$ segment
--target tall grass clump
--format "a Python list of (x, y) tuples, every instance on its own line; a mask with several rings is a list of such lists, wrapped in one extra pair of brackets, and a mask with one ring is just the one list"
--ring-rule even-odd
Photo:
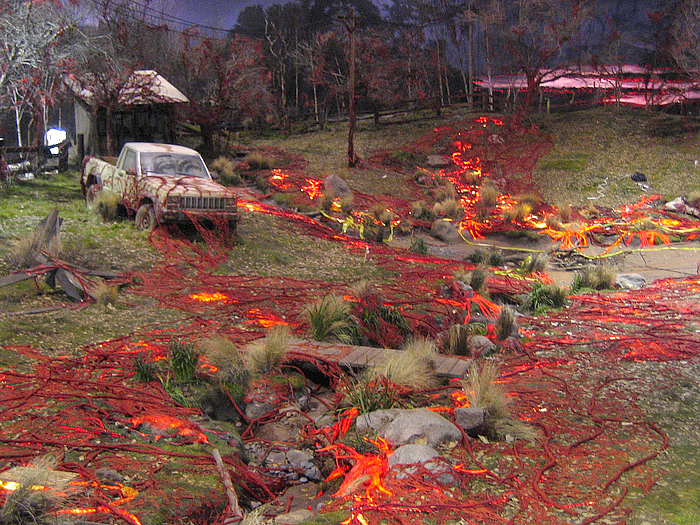
[(90, 294), (98, 305), (105, 307), (110, 306), (116, 306), (118, 301), (119, 289), (118, 285), (110, 284), (103, 280), (100, 280), (91, 291)]
[(495, 333), (497, 341), (503, 341), (517, 332), (517, 323), (515, 310), (509, 305), (502, 306), (498, 317), (495, 324)]
[(470, 354), (469, 340), (473, 332), (469, 325), (461, 324), (453, 324), (443, 333), (442, 340), (442, 350), (444, 354), (463, 356), (469, 356)]
[(500, 192), (493, 181), (487, 178), (483, 183), (479, 191), (479, 202), (484, 208), (491, 209), (497, 205)]
[(509, 407), (509, 399), (498, 383), (500, 374), (496, 365), (491, 362), (483, 362), (480, 367), (475, 366), (471, 368), (467, 377), (462, 382), (462, 387), (470, 406), (477, 407), (484, 410), (484, 422), (479, 432), (489, 439), (500, 440), (508, 438), (522, 439), (534, 441), (538, 435), (534, 429), (520, 420), (512, 417)]
[(524, 260), (521, 266), (521, 271), (526, 274), (531, 274), (536, 272), (541, 273), (545, 271), (547, 267), (548, 261), (548, 257), (543, 253), (535, 253), (535, 254), (527, 256)]
[(469, 277), (469, 284), (475, 292), (479, 292), (484, 288), (485, 283), (488, 276), (488, 272), (482, 268), (475, 268), (471, 273)]
[(291, 338), (291, 333), (289, 327), (285, 325), (278, 325), (269, 329), (265, 337), (254, 342), (246, 348), (244, 360), (249, 371), (258, 374), (264, 374), (279, 369), (285, 359), (289, 349), (289, 345)]
[(303, 312), (310, 326), (312, 338), (317, 341), (335, 341), (343, 343), (352, 343), (355, 326), (350, 317), (351, 305), (341, 297), (337, 295), (328, 295), (317, 301), (306, 306)]
[(169, 345), (169, 359), (173, 377), (176, 382), (187, 382), (194, 379), (200, 358), (200, 356), (193, 344), (174, 341)]
[(245, 159), (245, 162), (249, 165), (252, 170), (268, 170), (272, 168), (273, 162), (271, 158), (258, 153), (249, 154)]
[(604, 290), (612, 290), (615, 286), (615, 274), (608, 266), (600, 265), (588, 266), (584, 267), (581, 271), (576, 273), (572, 282), (570, 293), (577, 293), (586, 289), (599, 291)]
[(103, 221), (108, 222), (115, 221), (119, 215), (119, 208), (121, 200), (118, 194), (115, 192), (103, 189), (97, 193), (93, 208), (101, 217)]
[(566, 306), (568, 299), (567, 294), (567, 290), (556, 285), (545, 285), (540, 282), (534, 282), (530, 293), (526, 295), (522, 303), (522, 308), (532, 312), (536, 312), (549, 308), (560, 309)]
[(459, 200), (453, 198), (449, 198), (435, 203), (432, 209), (433, 215), (440, 217), (444, 217), (455, 220), (463, 219), (465, 213), (464, 209)]
[(198, 347), (203, 358), (217, 369), (214, 374), (220, 381), (247, 384), (249, 377), (249, 372), (244, 363), (243, 357), (236, 344), (226, 337), (219, 335), (214, 335), (198, 342)]
[(395, 384), (415, 390), (423, 390), (435, 385), (437, 381), (435, 373), (435, 361), (439, 355), (437, 347), (433, 341), (423, 338), (416, 338), (408, 340), (402, 350), (396, 352), (383, 362), (376, 364), (367, 370), (366, 374), (367, 380), (376, 380), (383, 377)]
[(360, 377), (353, 380), (347, 379), (343, 380), (343, 389), (345, 402), (358, 409), (360, 414), (369, 413), (378, 410), (390, 409), (404, 406), (394, 384), (384, 376), (373, 378), (366, 374)]
[(151, 382), (157, 379), (158, 368), (153, 360), (151, 360), (150, 354), (141, 353), (136, 358), (134, 362), (134, 376), (138, 382)]

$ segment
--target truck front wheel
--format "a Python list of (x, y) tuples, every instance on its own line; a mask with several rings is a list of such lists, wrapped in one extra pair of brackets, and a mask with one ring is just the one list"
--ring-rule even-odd
[(156, 218), (152, 203), (141, 204), (136, 214), (135, 221), (135, 225), (138, 229), (149, 232), (155, 228), (156, 224)]

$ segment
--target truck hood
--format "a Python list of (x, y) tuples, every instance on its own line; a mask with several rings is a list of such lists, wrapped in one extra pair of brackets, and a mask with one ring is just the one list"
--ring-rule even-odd
[(138, 182), (139, 189), (145, 193), (153, 195), (162, 201), (168, 196), (224, 196), (235, 197), (235, 193), (225, 187), (210, 179), (205, 179), (197, 177), (178, 177), (155, 175), (143, 176)]

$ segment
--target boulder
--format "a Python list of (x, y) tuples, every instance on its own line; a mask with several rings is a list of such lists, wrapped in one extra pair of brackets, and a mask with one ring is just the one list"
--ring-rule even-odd
[(336, 174), (332, 174), (324, 179), (324, 188), (327, 193), (331, 193), (332, 195), (341, 199), (352, 197), (352, 192), (349, 187), (349, 186), (345, 180)]
[(459, 407), (454, 410), (455, 416), (455, 423), (467, 432), (482, 426), (484, 422), (484, 412), (483, 408), (469, 406), (471, 407)]
[(438, 219), (433, 222), (431, 226), (431, 235), (449, 244), (453, 244), (462, 241), (461, 237), (458, 230), (452, 222), (444, 219)]
[(629, 274), (618, 274), (616, 278), (616, 284), (619, 289), (628, 290), (638, 290), (644, 288), (646, 285), (646, 279), (642, 275), (634, 273)]
[(473, 358), (477, 358), (487, 354), (493, 350), (495, 346), (486, 336), (480, 335), (473, 335), (468, 338), (467, 343), (469, 350), (470, 354)]
[(389, 472), (393, 474), (397, 479), (403, 479), (409, 476), (414, 475), (419, 471), (417, 465), (422, 465), (429, 473), (428, 477), (432, 478), (432, 480), (444, 485), (451, 485), (455, 483), (455, 477), (453, 473), (453, 468), (431, 447), (425, 445), (411, 444), (399, 446), (388, 459)]
[(393, 409), (381, 410), (358, 416), (356, 423), (358, 430), (367, 429), (372, 429), (376, 431), (377, 435), (387, 440), (391, 445), (398, 446), (411, 443), (426, 444), (434, 447), (445, 442), (460, 442), (462, 434), (458, 427), (437, 413), (424, 408), (417, 409)]
[(440, 415), (425, 408), (404, 410), (392, 421), (385, 427), (380, 435), (394, 446), (415, 443), (436, 446), (446, 442), (459, 442), (462, 438), (462, 434), (458, 427)]

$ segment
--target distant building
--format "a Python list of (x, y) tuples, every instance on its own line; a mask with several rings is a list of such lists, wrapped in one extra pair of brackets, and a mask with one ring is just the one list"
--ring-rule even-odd
[(107, 143), (108, 131), (107, 126), (111, 126), (110, 133), (113, 147), (117, 152), (125, 142), (134, 141), (168, 143), (175, 142), (176, 106), (190, 102), (185, 95), (154, 70), (138, 70), (133, 72), (120, 91), (116, 109), (112, 109), (111, 118), (107, 119), (107, 110), (103, 107), (95, 107), (95, 92), (69, 77), (64, 80), (74, 97), (76, 147), (79, 158), (87, 154), (107, 155), (113, 152)]

